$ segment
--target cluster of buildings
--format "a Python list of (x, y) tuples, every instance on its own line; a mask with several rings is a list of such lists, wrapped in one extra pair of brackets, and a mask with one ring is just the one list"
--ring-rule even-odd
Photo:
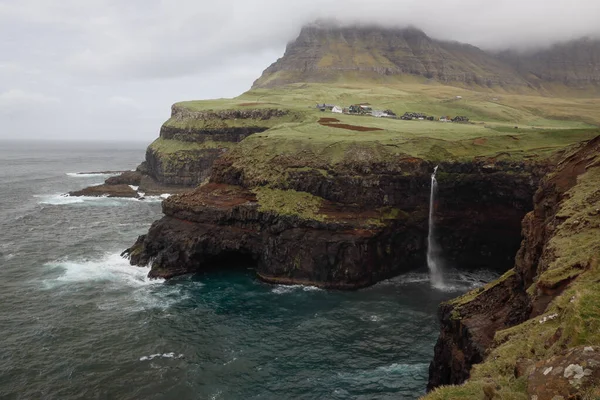
[(393, 111), (389, 110), (378, 110), (374, 109), (367, 103), (363, 103), (361, 104), (355, 104), (348, 107), (342, 107), (337, 105), (329, 104), (317, 104), (315, 107), (321, 111), (330, 111), (334, 113), (344, 114), (359, 115), (368, 115), (376, 117), (380, 117), (397, 118), (397, 115)]
[(316, 108), (323, 112), (330, 111), (334, 113), (356, 115), (367, 115), (380, 118), (389, 118), (407, 120), (424, 120), (446, 122), (460, 122), (464, 123), (469, 122), (469, 118), (465, 116), (457, 116), (453, 118), (449, 116), (434, 117), (422, 113), (412, 112), (407, 112), (403, 115), (399, 117), (391, 110), (381, 110), (373, 109), (368, 103), (364, 103), (351, 105), (347, 108), (332, 104), (327, 104), (317, 104)]

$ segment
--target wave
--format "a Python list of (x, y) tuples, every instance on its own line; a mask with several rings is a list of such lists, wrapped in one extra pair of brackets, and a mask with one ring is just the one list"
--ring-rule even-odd
[(116, 176), (120, 174), (120, 172), (108, 172), (88, 173), (74, 173), (70, 172), (72, 173), (66, 173), (67, 176), (72, 177), (78, 178), (99, 177), (105, 177)]
[(39, 198), (39, 204), (52, 205), (80, 205), (106, 207), (115, 206), (123, 206), (131, 202), (159, 203), (163, 201), (165, 195), (157, 196), (149, 196), (142, 198), (113, 197), (103, 196), (96, 197), (94, 196), (71, 196), (67, 194), (53, 194), (51, 195), (34, 195), (34, 197)]
[(102, 294), (97, 297), (97, 306), (100, 311), (119, 310), (125, 312), (138, 312), (153, 309), (165, 310), (191, 296), (190, 292), (194, 292), (204, 284), (195, 281), (193, 285), (173, 285), (165, 284), (165, 279), (154, 279), (148, 278), (149, 267), (142, 267), (132, 266), (127, 259), (121, 257), (119, 253), (108, 253), (96, 259), (71, 260), (65, 259), (44, 264), (54, 276), (44, 281), (45, 288), (50, 290), (60, 289), (63, 294), (83, 290), (100, 290)]
[(314, 286), (294, 285), (276, 285), (271, 291), (272, 293), (279, 294), (283, 294), (292, 293), (298, 291), (310, 292), (315, 291), (323, 291), (325, 290)]
[(60, 274), (54, 281), (61, 283), (74, 283), (95, 281), (111, 282), (133, 287), (138, 287), (152, 285), (162, 284), (165, 280), (157, 279), (151, 279), (147, 277), (149, 271), (149, 267), (141, 267), (131, 266), (128, 260), (120, 256), (120, 253), (107, 254), (96, 260), (82, 260), (76, 261), (62, 260), (44, 264), (48, 267), (55, 269), (60, 270)]
[(389, 375), (400, 376), (412, 376), (421, 374), (428, 369), (429, 364), (423, 363), (417, 363), (413, 364), (405, 363), (395, 363), (388, 366), (381, 366), (373, 369), (365, 370), (361, 370), (349, 373), (340, 372), (337, 374), (340, 379), (348, 381), (360, 381), (364, 383), (371, 381), (378, 381), (384, 377)]
[(184, 358), (184, 354), (180, 354), (176, 355), (173, 351), (169, 353), (159, 353), (140, 357), (139, 361), (151, 361), (156, 358), (175, 359), (179, 359)]

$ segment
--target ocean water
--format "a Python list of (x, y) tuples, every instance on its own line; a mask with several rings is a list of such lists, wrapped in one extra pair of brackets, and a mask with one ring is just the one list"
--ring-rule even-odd
[(246, 266), (165, 281), (147, 279), (147, 268), (132, 267), (118, 255), (161, 216), (160, 198), (146, 200), (63, 197), (63, 193), (101, 182), (107, 177), (79, 172), (134, 169), (143, 157), (146, 143), (34, 143), (0, 142), (0, 399), (413, 399), (423, 395), (438, 330), (436, 312), (438, 303), (495, 277), (493, 272), (446, 273), (447, 290), (431, 289), (425, 268), (356, 292), (325, 291), (310, 287), (269, 285), (259, 282)]

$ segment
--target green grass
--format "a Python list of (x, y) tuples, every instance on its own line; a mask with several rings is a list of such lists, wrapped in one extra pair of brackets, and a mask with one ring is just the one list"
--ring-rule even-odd
[[(584, 128), (600, 124), (600, 98), (562, 98), (542, 96), (532, 91), (522, 94), (510, 94), (481, 89), (475, 90), (433, 83), (425, 84), (415, 77), (406, 77), (403, 81), (388, 85), (361, 83), (355, 83), (350, 80), (333, 84), (295, 84), (269, 89), (257, 89), (251, 90), (234, 99), (225, 99), (181, 102), (175, 105), (194, 111), (263, 108), (283, 108), (293, 110), (306, 110), (313, 107), (318, 103), (331, 103), (346, 106), (356, 103), (369, 102), (374, 108), (391, 109), (400, 115), (407, 111), (422, 112), (433, 116), (451, 115), (467, 115), (471, 120), (508, 126), (520, 125), (544, 128)], [(458, 101), (455, 96), (463, 96)], [(240, 106), (247, 103), (251, 105)]]
[(325, 216), (318, 214), (319, 209), (323, 199), (304, 192), (299, 192), (292, 190), (284, 190), (272, 189), (265, 187), (258, 187), (253, 190), (256, 195), (259, 206), (259, 210), (263, 212), (271, 212), (280, 215), (287, 215), (296, 216), (303, 219), (310, 220), (315, 220), (322, 221)]
[[(298, 166), (319, 164), (321, 170), (327, 170), (329, 165), (347, 161), (354, 162), (358, 152), (371, 159), (380, 157), (383, 161), (412, 156), (438, 161), (467, 160), (477, 157), (497, 157), (517, 159), (544, 158), (559, 148), (599, 135), (600, 131), (588, 122), (600, 124), (600, 100), (594, 99), (552, 98), (532, 95), (502, 94), (441, 85), (436, 83), (426, 85), (410, 79), (400, 84), (388, 86), (349, 83), (340, 85), (322, 84), (295, 84), (277, 88), (252, 90), (234, 99), (183, 102), (176, 105), (191, 111), (274, 108), (290, 111), (288, 115), (264, 121), (248, 120), (226, 120), (170, 119), (167, 125), (193, 129), (207, 129), (243, 126), (262, 126), (270, 128), (267, 132), (250, 136), (239, 145), (238, 160), (244, 164), (257, 162), (263, 170), (273, 169), (263, 173), (266, 180), (284, 174), (283, 167), (271, 164), (278, 161), (274, 155), (288, 155), (298, 160)], [(324, 102), (346, 106), (354, 103), (369, 102), (374, 108), (391, 109), (400, 115), (407, 111), (422, 112), (433, 115), (467, 115), (473, 124), (462, 124), (421, 121), (407, 121), (335, 114), (315, 110), (315, 104)], [(343, 123), (382, 129), (381, 131), (359, 132), (323, 126), (317, 123), (320, 117), (336, 117)], [(459, 100), (454, 99), (458, 95), (463, 97)]]
[(304, 120), (304, 114), (296, 111), (287, 115), (266, 119), (208, 119), (186, 118), (171, 118), (165, 122), (165, 126), (193, 130), (215, 130), (228, 128), (247, 127), (253, 127), (270, 128), (290, 122), (299, 122)]
[(600, 167), (596, 166), (579, 176), (576, 188), (569, 191), (557, 217), (564, 220), (559, 231), (553, 236), (548, 245), (548, 251), (552, 252), (556, 257), (539, 278), (539, 285), (552, 287), (566, 280), (574, 278), (584, 272), (600, 258), (600, 215), (599, 206), (600, 192)]

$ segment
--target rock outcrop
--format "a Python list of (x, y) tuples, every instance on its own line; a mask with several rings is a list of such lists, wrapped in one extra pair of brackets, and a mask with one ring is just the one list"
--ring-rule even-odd
[(144, 162), (134, 171), (128, 171), (106, 180), (105, 184), (68, 193), (73, 196), (139, 197), (138, 192), (127, 185), (139, 187), (139, 191), (147, 195), (153, 195), (181, 193), (196, 187), (210, 176), (214, 162), (230, 148), (251, 134), (262, 132), (286, 118), (295, 118), (289, 111), (271, 108), (255, 108), (214, 111), (195, 111), (191, 108), (176, 104), (172, 108), (171, 117), (161, 128), (160, 137), (147, 148)]
[[(527, 395), (543, 400), (557, 398), (581, 398), (586, 393), (592, 393), (597, 384), (592, 377), (600, 373), (596, 358), (579, 346), (600, 345), (600, 337), (597, 332), (598, 289), (600, 242), (600, 136), (565, 153), (555, 172), (543, 179), (534, 198), (534, 210), (523, 219), (523, 241), (516, 257), (515, 267), (500, 279), (479, 290), (440, 306), (441, 332), (430, 369), (429, 390), (442, 385), (468, 383), (461, 393), (477, 392), (484, 382), (491, 380), (506, 393), (522, 393), (523, 381), (527, 389)], [(454, 388), (445, 388), (440, 391), (451, 398), (468, 398), (463, 396), (452, 397)]]
[[(211, 182), (190, 193), (171, 197), (162, 204), (165, 217), (153, 225), (148, 234), (141, 237), (126, 253), (136, 265), (152, 264), (151, 276), (169, 278), (177, 275), (201, 271), (232, 256), (243, 259), (245, 263), (255, 265), (258, 277), (269, 282), (308, 284), (327, 288), (352, 289), (369, 285), (424, 264), (431, 164), (423, 160), (409, 159), (399, 163), (381, 164), (374, 162), (359, 174), (349, 165), (337, 165), (325, 174), (309, 168), (297, 171), (278, 187), (275, 183), (269, 188), (256, 185), (225, 156), (215, 164)], [(442, 245), (449, 262), (466, 267), (488, 266), (507, 270), (519, 244), (520, 220), (531, 207), (531, 200), (536, 182), (544, 171), (542, 166), (522, 163), (491, 165), (482, 161), (471, 163), (448, 163), (439, 167), (446, 172), (440, 175), (439, 228), (447, 238)]]

